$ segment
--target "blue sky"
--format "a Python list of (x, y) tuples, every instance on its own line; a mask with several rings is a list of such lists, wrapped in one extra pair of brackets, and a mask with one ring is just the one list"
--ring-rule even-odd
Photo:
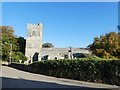
[(43, 26), (43, 37), (42, 41), (43, 43), (47, 42), (54, 43), (52, 44), (56, 47), (85, 47), (91, 43), (93, 42), (93, 38), (96, 36), (99, 36), (108, 32), (113, 31), (117, 32), (118, 18), (118, 3), (116, 2), (90, 2), (74, 2), (76, 3), (70, 2), (58, 2), (60, 3), (54, 2), (44, 2), (46, 3), (41, 2), (33, 3), (34, 2), (14, 3), (15, 2), (5, 3), (6, 2), (2, 3), (2, 25), (8, 25), (13, 27), (16, 35), (21, 36), (26, 38), (26, 29), (27, 23), (35, 23), (42, 22)]

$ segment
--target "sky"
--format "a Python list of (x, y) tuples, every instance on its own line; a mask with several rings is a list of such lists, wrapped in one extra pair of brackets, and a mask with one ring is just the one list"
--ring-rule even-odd
[(42, 31), (42, 42), (44, 43), (48, 42), (53, 44), (56, 47), (85, 47), (92, 43), (94, 39), (94, 37), (99, 36), (112, 31), (117, 32), (118, 18), (118, 3), (116, 2), (15, 2), (3, 2), (2, 5), (2, 25), (8, 26), (12, 26), (15, 31), (15, 35), (24, 37), (25, 39), (26, 37), (27, 27), (27, 23), (36, 24), (40, 22), (43, 24)]

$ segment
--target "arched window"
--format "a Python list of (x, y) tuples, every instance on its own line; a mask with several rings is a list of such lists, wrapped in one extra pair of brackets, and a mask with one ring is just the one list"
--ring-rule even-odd
[(35, 36), (35, 31), (32, 31), (32, 36)]

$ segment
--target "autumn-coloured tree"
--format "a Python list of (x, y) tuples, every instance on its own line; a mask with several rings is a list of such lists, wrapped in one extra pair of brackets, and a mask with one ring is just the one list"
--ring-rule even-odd
[(96, 37), (95, 36), (94, 41), (90, 47), (90, 48), (93, 52), (94, 54), (102, 58), (120, 58), (119, 54), (120, 56), (120, 45), (119, 38), (119, 34), (115, 32), (110, 32), (108, 33), (104, 34), (106, 35), (101, 35), (100, 37)]

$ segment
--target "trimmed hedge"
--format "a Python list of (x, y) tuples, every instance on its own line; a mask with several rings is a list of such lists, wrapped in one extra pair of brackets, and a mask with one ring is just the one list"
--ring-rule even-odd
[(31, 72), (40, 74), (49, 75), (51, 76), (65, 78), (78, 80), (91, 82), (104, 83), (109, 84), (116, 85), (120, 86), (120, 60), (49, 60), (47, 61), (42, 61), (33, 63), (29, 65), (19, 64), (13, 63), (9, 66), (11, 66), (15, 68)]

